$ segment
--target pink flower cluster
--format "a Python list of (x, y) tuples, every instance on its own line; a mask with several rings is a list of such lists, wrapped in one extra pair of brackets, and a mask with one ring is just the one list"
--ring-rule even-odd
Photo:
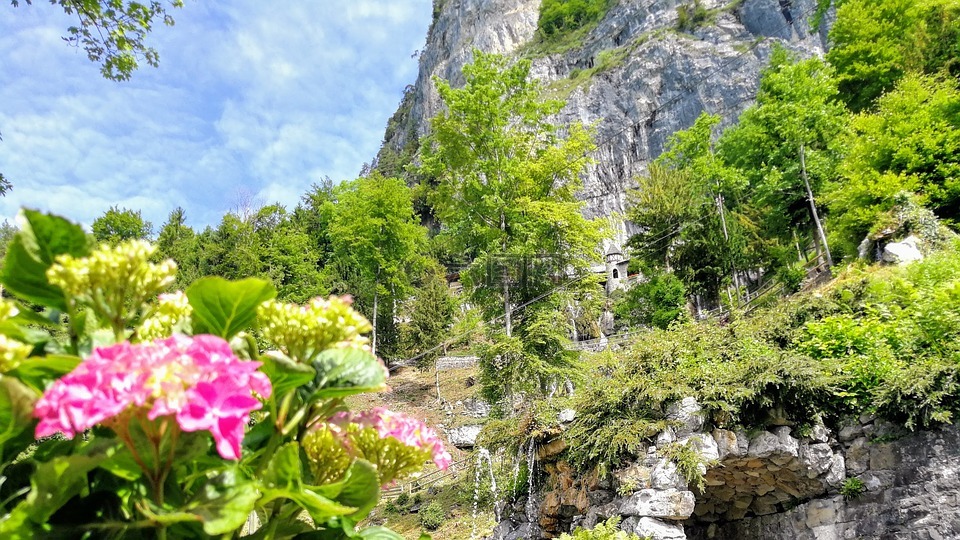
[(215, 440), (218, 452), (225, 459), (239, 459), (241, 442), (252, 411), (263, 407), (251, 390), (263, 398), (269, 397), (272, 390), (269, 379), (257, 369), (261, 363), (240, 360), (232, 352), (228, 343), (219, 337), (206, 335), (191, 337), (176, 335), (169, 338), (141, 344), (122, 343), (98, 349), (71, 372), (54, 383), (36, 403), (34, 415), (40, 420), (35, 432), (38, 438), (61, 432), (69, 438), (86, 429), (109, 420), (129, 410), (141, 409), (151, 421), (164, 416), (175, 416), (178, 425), (185, 432), (209, 431)]
[(439, 469), (446, 469), (453, 460), (435, 431), (422, 422), (399, 413), (393, 412), (381, 407), (377, 407), (368, 411), (353, 414), (346, 412), (337, 413), (329, 421), (335, 425), (343, 425), (347, 423), (353, 423), (365, 428), (375, 428), (381, 438), (393, 437), (403, 444), (420, 449), (429, 449), (434, 462)]

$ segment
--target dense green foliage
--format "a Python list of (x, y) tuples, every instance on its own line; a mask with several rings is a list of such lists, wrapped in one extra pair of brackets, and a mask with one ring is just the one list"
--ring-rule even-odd
[(893, 209), (901, 192), (915, 193), (921, 196), (921, 201), (939, 215), (953, 219), (960, 213), (960, 93), (955, 79), (938, 79), (926, 76), (908, 75), (897, 83), (893, 90), (878, 99), (875, 112), (864, 112), (852, 119), (849, 132), (844, 138), (845, 155), (839, 166), (839, 178), (827, 186), (825, 195), (831, 214), (835, 216), (833, 233), (846, 253), (855, 253), (854, 248), (865, 236), (879, 232), (884, 225), (883, 215)]
[(851, 267), (827, 288), (800, 296), (725, 326), (705, 323), (685, 325), (641, 335), (627, 354), (597, 356), (586, 387), (576, 395), (577, 418), (564, 436), (568, 438), (572, 458), (581, 465), (598, 464), (613, 466), (647, 447), (645, 441), (669, 425), (665, 407), (686, 396), (695, 396), (708, 412), (708, 420), (719, 427), (763, 428), (772, 422), (786, 420), (804, 426), (820, 420), (832, 425), (844, 415), (870, 412), (916, 430), (952, 420), (960, 408), (960, 346), (960, 251), (955, 247), (907, 267)]
[(597, 525), (592, 529), (577, 528), (572, 534), (562, 534), (559, 540), (641, 540), (638, 536), (624, 532), (619, 529), (620, 518), (617, 516)]
[(547, 38), (578, 29), (586, 25), (600, 20), (609, 7), (610, 0), (542, 0), (538, 22), (538, 29), (541, 35)]
[(99, 242), (106, 242), (114, 245), (126, 240), (137, 239), (149, 239), (152, 234), (152, 224), (142, 219), (141, 212), (117, 207), (112, 207), (92, 223), (92, 231), (95, 239)]
[(451, 251), (465, 255), (472, 263), (461, 274), (469, 299), (490, 317), (503, 317), (503, 333), (496, 330), (483, 356), (481, 381), (488, 398), (497, 401), (519, 389), (544, 389), (572, 365), (572, 357), (562, 344), (571, 336), (569, 319), (562, 314), (563, 302), (556, 295), (524, 310), (514, 329), (514, 308), (543, 295), (571, 273), (577, 275), (586, 272), (601, 238), (601, 222), (584, 218), (575, 194), (580, 186), (579, 174), (590, 160), (586, 154), (594, 148), (589, 132), (577, 123), (568, 128), (565, 135), (547, 120), (563, 106), (561, 102), (542, 99), (540, 84), (529, 79), (529, 61), (510, 62), (505, 57), (474, 51), (474, 62), (464, 67), (465, 86), (454, 89), (446, 80), (434, 80), (446, 108), (431, 121), (432, 132), (421, 148), (423, 174), (438, 180), (429, 200), (443, 227), (441, 235)]
[(686, 300), (687, 292), (682, 281), (674, 273), (658, 272), (647, 276), (645, 281), (637, 284), (625, 291), (621, 297), (617, 299), (614, 305), (614, 313), (618, 321), (630, 326), (649, 326), (664, 329), (674, 322), (682, 318), (686, 310)]
[(837, 71), (837, 78), (842, 97), (853, 111), (869, 109), (882, 94), (892, 89), (900, 78), (909, 72), (960, 76), (960, 5), (951, 0), (846, 0), (839, 3), (836, 22), (829, 32), (832, 46), (826, 58)]

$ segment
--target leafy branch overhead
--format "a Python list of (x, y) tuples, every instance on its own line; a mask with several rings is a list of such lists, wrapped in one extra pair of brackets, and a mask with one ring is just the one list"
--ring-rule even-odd
[[(90, 61), (101, 64), (101, 74), (108, 79), (118, 81), (127, 81), (142, 61), (153, 67), (159, 66), (159, 53), (145, 42), (147, 35), (158, 20), (168, 26), (174, 26), (174, 20), (167, 10), (183, 7), (183, 0), (170, 0), (169, 7), (156, 0), (145, 3), (119, 0), (50, 0), (50, 4), (60, 6), (66, 14), (76, 18), (76, 25), (68, 27), (64, 41), (85, 51)], [(19, 6), (21, 0), (10, 0), (14, 7)], [(32, 0), (23, 0), (28, 5), (34, 4)]]

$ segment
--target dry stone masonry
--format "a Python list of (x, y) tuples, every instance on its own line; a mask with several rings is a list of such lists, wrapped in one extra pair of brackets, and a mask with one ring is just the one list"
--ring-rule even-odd
[[(578, 475), (560, 457), (565, 447), (560, 437), (541, 447), (536, 455), (548, 477), (532, 503), (520, 500), (505, 512), (509, 517), (500, 523), (492, 538), (512, 540), (555, 537), (578, 526), (589, 528), (613, 516), (621, 516), (621, 529), (657, 540), (743, 540), (938, 539), (960, 538), (960, 430), (951, 426), (935, 431), (912, 433), (870, 416), (849, 419), (835, 433), (820, 424), (799, 434), (794, 426), (776, 425), (752, 433), (705, 426), (696, 401), (689, 398), (674, 405), (669, 412), (677, 427), (662, 432), (644, 456), (606, 478)], [(662, 456), (662, 449), (677, 442), (699, 448), (706, 487), (701, 493), (691, 490), (674, 463)], [(846, 498), (839, 493), (847, 480), (855, 478), (863, 484), (862, 495)]]

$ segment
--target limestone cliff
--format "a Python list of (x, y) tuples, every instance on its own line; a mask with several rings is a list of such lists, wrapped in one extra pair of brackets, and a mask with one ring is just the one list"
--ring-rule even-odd
[(760, 74), (774, 44), (779, 42), (805, 56), (822, 54), (826, 44), (826, 27), (812, 34), (809, 23), (817, 0), (744, 0), (725, 5), (722, 0), (702, 0), (709, 16), (698, 28), (678, 31), (678, 7), (693, 4), (685, 0), (618, 0), (599, 23), (576, 46), (560, 53), (545, 54), (535, 43), (540, 0), (436, 0), (434, 20), (420, 58), (420, 74), (388, 128), (380, 155), (414, 149), (417, 137), (422, 136), (440, 105), (431, 77), (435, 76), (462, 83), (461, 67), (470, 61), (473, 49), (531, 58), (533, 75), (543, 81), (552, 92), (568, 101), (557, 119), (558, 124), (579, 121), (597, 126), (596, 162), (585, 174), (582, 194), (588, 216), (605, 216), (624, 211), (627, 191), (650, 160), (658, 155), (670, 134), (690, 126), (702, 111), (720, 114), (730, 123), (754, 98)]

